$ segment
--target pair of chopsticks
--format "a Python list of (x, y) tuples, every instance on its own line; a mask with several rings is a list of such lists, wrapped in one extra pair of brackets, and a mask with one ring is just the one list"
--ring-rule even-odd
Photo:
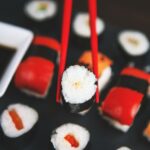
[[(64, 71), (66, 63), (67, 52), (68, 46), (69, 37), (71, 20), (72, 10), (72, 8), (73, 0), (64, 0), (64, 7), (62, 27), (61, 44), (60, 61), (59, 69), (58, 74), (57, 86), (56, 97), (56, 102), (60, 103), (60, 99), (61, 81), (62, 75)], [(91, 35), (91, 39), (92, 57), (93, 67), (93, 71), (97, 79), (98, 79), (98, 39), (96, 31), (96, 27), (97, 9), (97, 0), (88, 0), (88, 4), (90, 16), (90, 21)], [(96, 98), (96, 103), (100, 102), (99, 101), (99, 94), (98, 87), (97, 85)]]

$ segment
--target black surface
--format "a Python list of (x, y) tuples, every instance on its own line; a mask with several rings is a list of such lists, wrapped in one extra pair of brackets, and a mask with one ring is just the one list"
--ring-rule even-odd
[[(44, 100), (35, 98), (24, 94), (16, 88), (12, 81), (6, 93), (0, 100), (0, 113), (5, 109), (7, 105), (13, 103), (18, 102), (26, 104), (34, 108), (38, 111), (39, 115), (39, 123), (35, 138), (32, 139), (31, 143), (26, 147), (22, 147), (21, 150), (53, 150), (53, 146), (50, 142), (50, 136), (53, 130), (57, 127), (64, 123), (70, 122), (79, 124), (86, 127), (91, 133), (91, 138), (90, 143), (87, 150), (114, 150), (121, 146), (127, 146), (135, 150), (150, 150), (150, 143), (142, 136), (142, 132), (145, 127), (147, 122), (150, 118), (150, 103), (149, 98), (145, 98), (146, 102), (142, 107), (136, 118), (134, 123), (130, 130), (125, 134), (115, 129), (106, 122), (99, 115), (96, 106), (93, 106), (89, 113), (84, 116), (74, 115), (76, 114), (70, 114), (65, 111), (62, 106), (56, 105), (55, 100), (56, 88), (57, 70), (56, 66), (55, 75), (53, 81), (52, 87), (50, 88), (48, 96)], [(60, 27), (59, 20), (61, 17), (58, 20), (58, 26), (55, 26), (52, 32), (47, 22), (43, 22), (43, 26), (36, 27), (36, 24), (26, 18), (22, 10), (25, 0), (3, 0), (0, 6), (0, 20), (6, 22), (18, 25), (23, 27), (27, 27), (34, 30), (35, 33), (51, 36), (59, 39), (60, 35)], [(110, 84), (108, 86), (103, 92), (101, 96), (104, 97), (111, 86), (115, 84), (118, 76), (118, 72), (128, 63), (122, 52), (118, 47), (117, 40), (117, 33), (122, 29), (115, 28), (107, 24), (103, 39), (99, 42), (100, 50), (108, 56), (114, 60), (113, 69), (114, 74)], [(70, 42), (67, 65), (75, 64), (79, 56), (82, 52), (82, 48), (81, 48), (72, 41)], [(146, 55), (136, 61), (136, 66), (143, 69), (146, 64), (150, 64), (150, 52)], [(13, 149), (12, 147), (5, 149), (4, 144), (0, 139), (0, 150), (8, 150)], [(30, 54), (31, 51), (29, 51), (26, 56)]]

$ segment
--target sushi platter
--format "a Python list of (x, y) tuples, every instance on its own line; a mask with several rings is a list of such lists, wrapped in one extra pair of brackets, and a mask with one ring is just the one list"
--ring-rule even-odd
[[(90, 35), (89, 20), (87, 12), (73, 12), (70, 33), (70, 37), (66, 65), (61, 81), (61, 92), (60, 103), (56, 102), (58, 73), (59, 69), (61, 49), (61, 22), (62, 8), (58, 1), (53, 0), (43, 1), (39, 6), (38, 1), (15, 0), (11, 1), (7, 0), (3, 1), (0, 7), (0, 32), (3, 31), (3, 35), (0, 34), (0, 41), (6, 35), (13, 40), (19, 41), (17, 37), (21, 37), (17, 31), (18, 27), (24, 33), (19, 33), (23, 36), (27, 32), (28, 39), (25, 38), (23, 48), (25, 54), (19, 55), (19, 60), (15, 59), (11, 60), (8, 64), (9, 72), (6, 71), (2, 76), (12, 75), (10, 83), (5, 93), (0, 99), (0, 150), (8, 150), (12, 149), (17, 150), (86, 150), (150, 150), (150, 91), (149, 87), (150, 81), (150, 42), (146, 35), (140, 31), (136, 31), (133, 29), (125, 29), (113, 26), (103, 20), (99, 19), (96, 24), (99, 28), (97, 29), (98, 35), (99, 50), (98, 57), (98, 73), (99, 77), (98, 80), (92, 71), (92, 56), (90, 44)], [(16, 29), (12, 36), (8, 36), (8, 30), (4, 31), (1, 27), (2, 22)], [(96, 92), (100, 92), (100, 99), (99, 104), (93, 101)], [(12, 61), (17, 61), (16, 68), (12, 70)], [(2, 54), (0, 58), (6, 60), (7, 54)], [(3, 78), (0, 78), (0, 85)], [(8, 11), (8, 2), (10, 3)], [(84, 24), (83, 29), (81, 24)], [(97, 83), (98, 89), (96, 87)]]

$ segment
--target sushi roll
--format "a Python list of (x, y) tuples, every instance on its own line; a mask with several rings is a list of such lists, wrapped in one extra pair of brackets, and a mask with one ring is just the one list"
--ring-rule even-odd
[(51, 85), (53, 77), (54, 69), (54, 64), (50, 60), (37, 56), (31, 56), (27, 58), (19, 65), (19, 66), (15, 74), (14, 81), (16, 87), (22, 91), (33, 96), (43, 98), (47, 96), (48, 90)]
[(67, 124), (61, 125), (61, 126), (54, 130), (51, 137), (51, 141), (53, 145), (56, 150), (81, 150), (85, 149), (88, 144), (88, 143), (90, 139), (90, 135), (89, 131), (85, 128), (81, 126), (76, 124), (69, 123)]
[[(38, 115), (37, 111), (30, 107), (26, 105), (19, 103), (15, 103), (17, 104), (12, 104), (7, 107), (2, 113), (0, 118), (1, 132), (1, 139), (3, 144), (4, 142), (5, 146), (10, 146), (9, 149), (11, 148), (17, 150), (15, 149), (19, 149), (23, 147), (30, 142), (33, 137), (34, 133), (36, 130), (38, 119)], [(11, 147), (12, 146), (14, 147)]]
[(74, 65), (75, 66), (71, 66), (65, 70), (63, 74), (61, 83), (62, 91), (62, 103), (67, 111), (74, 113), (85, 114), (91, 107), (94, 101), (94, 97), (96, 90), (96, 78), (94, 74), (86, 68), (84, 66)]
[(149, 121), (146, 127), (143, 132), (143, 136), (147, 138), (148, 141), (150, 141), (150, 123)]
[(131, 150), (131, 149), (125, 146), (123, 146), (117, 149), (118, 150)]
[(25, 9), (24, 10), (27, 15), (32, 19), (36, 21), (40, 21), (38, 22), (45, 20), (49, 18), (53, 18), (56, 15), (57, 11), (57, 5), (55, 1), (49, 0), (31, 0), (33, 1), (29, 1), (25, 6)]
[[(74, 40), (73, 38), (74, 43), (76, 41), (79, 47), (80, 46), (84, 48), (89, 49), (90, 47), (90, 35), (91, 37), (90, 25), (89, 14), (85, 12), (81, 12), (83, 13), (78, 13), (75, 17), (73, 22), (72, 29), (73, 35), (72, 33)], [(103, 32), (105, 28), (105, 24), (103, 20), (97, 17), (96, 24), (96, 29), (98, 37), (100, 38), (100, 36)]]
[[(112, 61), (112, 60), (103, 54), (99, 52), (98, 57), (98, 69), (99, 77), (98, 81), (99, 91), (103, 90), (109, 81), (112, 75), (112, 70), (111, 66), (113, 62)], [(92, 70), (93, 66), (92, 68), (92, 56), (91, 51), (85, 51), (80, 57), (78, 61), (78, 63), (85, 66), (89, 69)]]
[(122, 70), (118, 81), (116, 85), (116, 86), (111, 89), (99, 108), (99, 110), (104, 119), (105, 119), (112, 125), (116, 128), (124, 132), (127, 132), (130, 127), (131, 127), (138, 112), (145, 95), (147, 91), (148, 85), (148, 81), (150, 77), (150, 75), (141, 70), (134, 68), (129, 67)]
[(142, 33), (138, 31), (130, 30), (125, 30), (127, 31), (123, 31), (119, 34), (118, 39), (120, 45), (127, 55), (134, 57), (141, 56), (147, 53), (149, 49), (149, 47), (150, 47), (148, 38)]

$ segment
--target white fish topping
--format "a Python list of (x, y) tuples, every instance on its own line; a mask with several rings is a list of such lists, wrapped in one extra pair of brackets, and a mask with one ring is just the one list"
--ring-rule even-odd
[(129, 30), (130, 31), (126, 30), (128, 31), (124, 31), (119, 34), (118, 39), (120, 44), (127, 53), (132, 56), (139, 56), (144, 54), (148, 51), (150, 46), (149, 41), (145, 35), (146, 34), (141, 33), (141, 32)]
[[(90, 38), (91, 33), (90, 29), (90, 25), (89, 14), (87, 13), (79, 13), (75, 18), (73, 24), (73, 28), (76, 34), (80, 36)], [(99, 18), (97, 18), (96, 22), (96, 26), (97, 34), (99, 35), (103, 32), (105, 28), (105, 24), (104, 24), (103, 20), (102, 20)]]
[(86, 68), (84, 66), (74, 65), (76, 66), (71, 66), (63, 73), (62, 80), (61, 85), (62, 83), (62, 93), (64, 97), (65, 101), (70, 103), (75, 104), (83, 103), (91, 99), (94, 95), (96, 91), (96, 79), (94, 74)]
[(57, 10), (57, 5), (55, 1), (39, 0), (35, 1), (31, 1), (26, 4), (25, 8), (25, 12), (28, 16), (37, 21), (42, 21), (48, 18), (50, 18), (54, 16), (56, 14)]
[[(9, 105), (7, 109), (3, 111), (2, 116), (1, 114), (1, 118), (0, 120), (2, 129), (5, 135), (9, 137), (14, 138), (18, 137), (29, 131), (35, 124), (38, 120), (38, 113), (32, 108), (28, 106), (18, 103), (17, 104)], [(9, 111), (14, 109), (17, 112), (22, 121), (23, 125), (24, 128), (20, 130), (17, 130), (13, 121), (10, 115), (9, 116)]]

